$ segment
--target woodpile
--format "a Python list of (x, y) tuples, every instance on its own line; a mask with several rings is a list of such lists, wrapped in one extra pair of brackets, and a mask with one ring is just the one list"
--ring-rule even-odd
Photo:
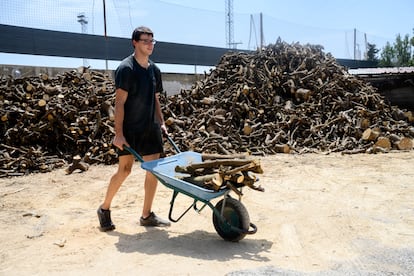
[(70, 71), (52, 78), (45, 74), (34, 77), (27, 77), (15, 79), (5, 76), (0, 79), (1, 132), (0, 137), (0, 177), (23, 175), (32, 172), (47, 172), (73, 162), (66, 172), (71, 173), (77, 169), (86, 170), (88, 166), (84, 162), (90, 164), (97, 163), (112, 164), (116, 162), (116, 155), (111, 145), (111, 140), (113, 136), (113, 110), (114, 94), (113, 81), (107, 76), (101, 73), (88, 70), (82, 67), (77, 70)]
[[(260, 51), (247, 53), (231, 52), (223, 56), (215, 69), (210, 71), (203, 80), (196, 82), (191, 89), (182, 90), (180, 94), (163, 98), (163, 113), (171, 135), (182, 151), (191, 150), (205, 154), (232, 155), (239, 153), (248, 153), (252, 155), (317, 152), (368, 153), (387, 152), (394, 149), (409, 150), (413, 149), (414, 123), (413, 114), (392, 106), (369, 84), (351, 75), (329, 54), (325, 54), (320, 46), (288, 44), (279, 40)], [(90, 163), (115, 164), (118, 156), (112, 146), (114, 115), (114, 82), (108, 75), (82, 68), (52, 77), (46, 74), (15, 79), (9, 76), (0, 76), (0, 177), (17, 176), (35, 172), (46, 172), (67, 165), (67, 173), (87, 170)], [(167, 154), (174, 151), (167, 147)]]
[(218, 65), (202, 80), (195, 83), (191, 89), (182, 90), (180, 94), (171, 97), (166, 101), (164, 116), (174, 139), (184, 150), (225, 154), (248, 152), (254, 155), (260, 155), (280, 153), (335, 152), (350, 153), (366, 153), (385, 152), (394, 149), (411, 150), (414, 133), (412, 115), (388, 104), (386, 100), (369, 84), (351, 75), (329, 54), (325, 54), (320, 46), (293, 44), (288, 44), (279, 40), (276, 44), (268, 46), (260, 51), (248, 53), (233, 52), (224, 55)]

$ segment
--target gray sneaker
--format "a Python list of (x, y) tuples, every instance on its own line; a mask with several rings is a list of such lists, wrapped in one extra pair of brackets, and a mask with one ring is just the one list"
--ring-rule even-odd
[(154, 212), (151, 212), (149, 216), (146, 218), (141, 217), (140, 220), (140, 225), (143, 226), (162, 227), (167, 227), (171, 225), (172, 224), (168, 221), (163, 219), (156, 216)]

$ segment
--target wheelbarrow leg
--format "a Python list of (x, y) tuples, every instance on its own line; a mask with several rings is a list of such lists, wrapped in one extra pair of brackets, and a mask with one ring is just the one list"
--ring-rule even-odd
[[(177, 219), (172, 218), (172, 214), (175, 201), (176, 198), (179, 193), (179, 192), (174, 190), (173, 193), (172, 198), (170, 204), (169, 216), (169, 220), (173, 222), (178, 222), (191, 208), (195, 208), (193, 209), (198, 210), (196, 206), (197, 201), (195, 198), (194, 201)], [(204, 207), (204, 206), (199, 210), (201, 211)]]

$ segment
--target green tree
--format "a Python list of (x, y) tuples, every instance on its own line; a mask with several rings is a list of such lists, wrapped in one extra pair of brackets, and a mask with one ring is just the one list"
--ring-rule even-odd
[[(398, 66), (410, 66), (414, 65), (414, 55), (412, 55), (412, 47), (414, 47), (414, 37), (410, 38), (408, 34), (402, 38), (400, 34), (398, 34), (395, 41), (392, 46), (388, 41), (383, 49), (382, 48), (381, 57), (378, 64), (381, 66), (387, 67)], [(414, 28), (413, 31), (414, 34)]]
[(409, 38), (408, 34), (404, 36), (403, 40), (400, 35), (401, 34), (398, 34), (395, 41), (394, 46), (396, 60), (396, 64), (394, 65), (401, 66), (409, 66), (410, 61), (411, 57), (411, 47)]
[(413, 46), (414, 48), (414, 27), (413, 30), (413, 36), (410, 41), (412, 47)]
[(373, 61), (377, 62), (378, 60), (377, 53), (378, 55), (379, 49), (377, 49), (375, 44), (373, 44), (367, 43), (368, 48), (367, 53), (367, 60), (369, 61)]
[(378, 65), (386, 67), (391, 67), (393, 66), (393, 62), (395, 59), (395, 52), (393, 46), (388, 42), (387, 42), (381, 53), (381, 58)]
[[(413, 30), (413, 36), (412, 36), (410, 41), (411, 47), (414, 47), (414, 27)], [(414, 66), (414, 54), (413, 52), (411, 58), (410, 62), (410, 66)]]

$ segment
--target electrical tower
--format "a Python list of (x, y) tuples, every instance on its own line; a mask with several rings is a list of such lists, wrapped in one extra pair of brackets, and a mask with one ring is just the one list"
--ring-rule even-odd
[(233, 0), (225, 0), (225, 19), (226, 39), (226, 43), (228, 48), (236, 49), (237, 45), (237, 44), (241, 44), (241, 42), (234, 42), (234, 30), (233, 11)]
[[(87, 32), (87, 26), (88, 22), (87, 18), (84, 13), (79, 13), (77, 17), (78, 18), (77, 23), (78, 21), (81, 25), (81, 29), (83, 34), (86, 34)], [(83, 59), (83, 66), (86, 67), (88, 66), (88, 62), (87, 59)]]
[(234, 48), (234, 28), (233, 23), (234, 25), (233, 18), (233, 0), (225, 0), (225, 9), (226, 35), (226, 39), (227, 47), (230, 48)]

